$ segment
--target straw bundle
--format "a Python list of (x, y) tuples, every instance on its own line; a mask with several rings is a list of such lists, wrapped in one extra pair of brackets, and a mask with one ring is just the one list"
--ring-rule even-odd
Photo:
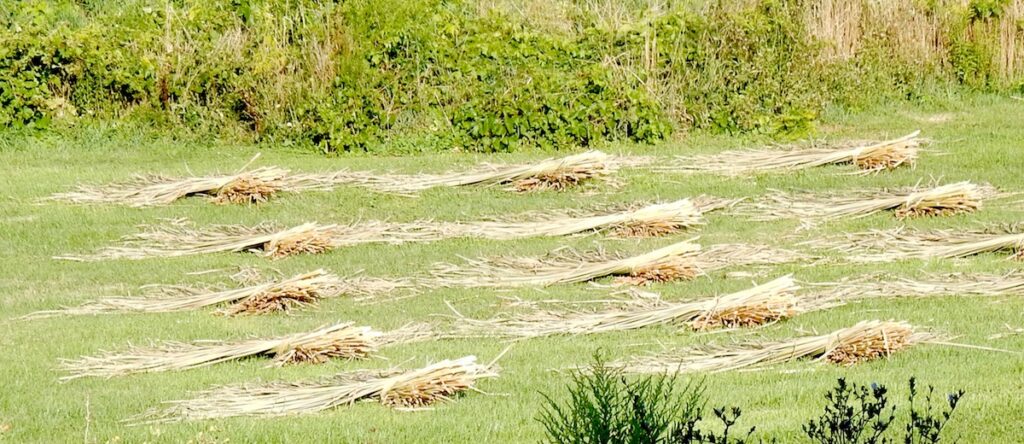
[[(432, 226), (439, 236), (448, 237), (460, 236), (502, 240), (546, 236), (562, 236), (582, 233), (607, 231), (617, 236), (634, 237), (663, 236), (686, 230), (703, 224), (703, 209), (697, 207), (690, 199), (683, 199), (674, 202), (648, 205), (643, 207), (595, 215), (558, 214), (554, 216), (537, 216), (530, 214), (532, 221), (491, 221), (460, 223), (422, 224), (426, 226)], [(716, 208), (709, 205), (710, 210)]]
[(804, 220), (828, 220), (846, 217), (863, 217), (883, 211), (894, 210), (898, 218), (925, 216), (942, 216), (972, 212), (980, 208), (983, 200), (1000, 196), (999, 192), (991, 186), (980, 186), (966, 181), (924, 189), (916, 187), (892, 191), (860, 191), (821, 195), (808, 193), (798, 194), (778, 193), (770, 195), (765, 199), (745, 206), (739, 211), (757, 220), (773, 220), (785, 218), (798, 218)]
[(543, 311), (524, 317), (506, 319), (478, 320), (460, 318), (459, 333), (467, 336), (536, 337), (564, 334), (568, 335), (591, 334), (636, 329), (656, 325), (676, 323), (685, 323), (696, 329), (706, 329), (722, 327), (742, 327), (760, 325), (796, 315), (804, 309), (794, 295), (799, 288), (789, 275), (761, 285), (717, 298), (693, 302), (664, 304), (653, 307), (644, 307), (593, 313)]
[(818, 241), (809, 244), (818, 247), (830, 248), (843, 253), (846, 259), (861, 262), (884, 262), (907, 259), (950, 258), (963, 258), (984, 253), (1005, 252), (1016, 255), (1024, 248), (1024, 226), (1013, 225), (1008, 227), (978, 230), (952, 230), (912, 231), (901, 228), (889, 230), (876, 230), (845, 235), (843, 239)]
[(702, 273), (690, 259), (677, 257), (669, 260), (657, 262), (630, 270), (627, 275), (619, 276), (613, 280), (617, 284), (640, 286), (652, 283), (662, 283), (685, 280), (692, 280)]
[(661, 171), (680, 172), (707, 172), (725, 175), (739, 175), (763, 172), (780, 171), (792, 171), (832, 164), (853, 164), (866, 173), (894, 169), (905, 164), (912, 165), (918, 156), (919, 130), (897, 139), (853, 147), (797, 149), (791, 150), (751, 150), (729, 151), (718, 154), (678, 158), (674, 164), (656, 169)]
[(465, 390), (473, 390), (477, 379), (497, 377), (497, 370), (491, 365), (479, 365), (473, 355), (454, 360), (445, 360), (419, 369), (400, 372), (392, 371), (373, 376), (364, 372), (337, 375), (333, 380), (311, 382), (270, 384), (259, 386), (244, 386), (224, 387), (200, 393), (195, 399), (171, 401), (172, 407), (162, 412), (152, 412), (129, 421), (149, 423), (245, 416), (277, 416), (314, 413), (364, 400), (376, 400), (386, 405), (402, 408), (419, 408), (443, 401), (450, 401)]
[(426, 174), (414, 175), (368, 175), (357, 180), (342, 179), (349, 183), (388, 193), (410, 194), (437, 187), (442, 187), (510, 185), (511, 190), (528, 191), (546, 189), (561, 190), (578, 185), (584, 181), (609, 175), (614, 171), (616, 167), (612, 157), (598, 151), (588, 151), (583, 153), (560, 158), (549, 158), (533, 164), (498, 166), (488, 165), (474, 171), (454, 172), (437, 175)]
[(350, 359), (363, 359), (375, 352), (384, 334), (373, 330), (369, 327), (356, 327), (351, 323), (340, 323), (308, 332), (273, 338), (236, 341), (198, 341), (191, 343), (168, 342), (154, 347), (133, 347), (122, 353), (107, 353), (97, 356), (62, 361), (62, 369), (72, 374), (60, 378), (64, 381), (85, 377), (102, 377), (107, 378), (132, 374), (185, 370), (208, 366), (223, 362), (257, 356), (273, 357), (276, 365), (304, 363), (321, 364), (333, 358)]
[(826, 335), (810, 336), (772, 343), (749, 344), (725, 348), (720, 347), (688, 349), (657, 355), (635, 358), (620, 364), (627, 373), (708, 372), (715, 373), (745, 368), (762, 367), (808, 358), (844, 365), (849, 365), (884, 357), (915, 344), (939, 339), (934, 335), (926, 332), (916, 332), (914, 327), (904, 322), (882, 321), (861, 321), (850, 328), (841, 329)]
[(340, 247), (368, 243), (397, 243), (438, 240), (438, 234), (423, 230), (419, 227), (373, 221), (352, 224), (347, 226), (307, 223), (286, 229), (270, 224), (262, 224), (254, 226), (216, 225), (201, 230), (193, 228), (189, 222), (181, 219), (164, 226), (144, 226), (142, 232), (122, 238), (122, 245), (104, 248), (94, 254), (62, 256), (55, 259), (86, 261), (117, 259), (141, 259), (153, 257), (173, 257), (224, 252), (253, 251), (274, 259), (302, 253), (314, 254)]
[(411, 290), (415, 285), (407, 280), (391, 280), (362, 277), (341, 278), (321, 269), (287, 278), (235, 289), (221, 290), (180, 286), (151, 286), (147, 288), (149, 295), (137, 298), (117, 297), (104, 298), (75, 307), (35, 312), (28, 315), (22, 319), (34, 319), (65, 315), (91, 315), (115, 313), (148, 313), (184, 311), (225, 304), (231, 304), (219, 313), (224, 314), (260, 314), (275, 310), (283, 310), (315, 303), (320, 299), (344, 295), (367, 298), (390, 293), (402, 289)]
[(859, 297), (920, 297), (953, 295), (960, 296), (1024, 296), (1024, 272), (1015, 271), (1004, 274), (960, 273), (941, 275), (933, 275), (924, 280), (917, 280), (904, 278), (892, 280), (856, 282), (831, 284), (847, 294)]
[(654, 251), (630, 258), (609, 260), (599, 253), (595, 255), (564, 254), (548, 258), (503, 258), (468, 260), (466, 267), (449, 264), (439, 264), (432, 273), (438, 286), (453, 287), (545, 286), (583, 282), (612, 275), (639, 275), (654, 269), (667, 276), (671, 272), (678, 278), (691, 278), (699, 273), (688, 258), (693, 258), (701, 248), (690, 239)]
[(808, 255), (756, 245), (736, 244), (724, 244), (714, 245), (705, 250), (693, 242), (695, 238), (630, 258), (607, 254), (601, 251), (582, 253), (570, 251), (558, 251), (542, 258), (495, 258), (467, 259), (467, 264), (461, 266), (445, 263), (434, 266), (432, 284), (443, 287), (471, 287), (546, 286), (589, 281), (613, 275), (618, 284), (642, 285), (648, 283), (692, 279), (708, 272), (731, 266), (752, 265), (772, 265), (808, 259)]
[(712, 271), (734, 266), (759, 265), (777, 265), (798, 262), (810, 263), (814, 258), (805, 254), (789, 250), (773, 248), (765, 245), (747, 244), (714, 244), (697, 254), (697, 267), (704, 271)]
[(112, 203), (139, 207), (169, 204), (179, 199), (196, 195), (211, 196), (216, 203), (256, 203), (265, 202), (277, 192), (285, 188), (288, 171), (277, 167), (265, 167), (229, 175), (218, 175), (202, 177), (174, 178), (157, 175), (137, 176), (127, 181), (98, 186), (81, 185), (73, 192), (53, 194), (49, 199), (81, 204), (86, 203)]

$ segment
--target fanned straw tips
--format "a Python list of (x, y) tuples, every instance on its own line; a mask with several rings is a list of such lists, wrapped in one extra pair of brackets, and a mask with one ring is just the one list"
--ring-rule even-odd
[(544, 311), (517, 318), (502, 318), (484, 321), (460, 318), (458, 334), (473, 337), (489, 336), (517, 338), (563, 335), (595, 334), (613, 331), (623, 331), (664, 324), (685, 324), (694, 329), (702, 330), (719, 328), (748, 327), (762, 325), (791, 317), (808, 309), (822, 307), (817, 302), (799, 300), (794, 294), (799, 288), (789, 275), (746, 290), (715, 298), (693, 302), (661, 304), (657, 306), (589, 313)]
[(392, 333), (382, 333), (367, 327), (357, 327), (350, 323), (339, 323), (309, 332), (265, 339), (253, 339), (238, 341), (198, 341), (191, 343), (168, 342), (154, 347), (133, 347), (121, 353), (105, 353), (99, 356), (62, 361), (62, 369), (71, 374), (60, 379), (64, 381), (85, 377), (102, 377), (107, 378), (132, 374), (187, 370), (250, 357), (263, 356), (272, 358), (275, 366), (305, 363), (321, 364), (333, 358), (344, 359), (366, 359), (383, 345), (392, 345), (426, 339), (431, 333), (422, 327), (406, 328)]
[(230, 386), (199, 393), (197, 398), (168, 402), (173, 406), (163, 411), (155, 411), (127, 420), (131, 423), (150, 423), (246, 416), (278, 416), (314, 413), (364, 400), (377, 401), (385, 405), (406, 409), (423, 408), (442, 401), (451, 401), (458, 395), (468, 390), (473, 390), (478, 379), (498, 377), (496, 366), (477, 364), (475, 356), (467, 356), (456, 360), (446, 360), (415, 370), (384, 372), (375, 376), (362, 372), (336, 375), (332, 380), (294, 383), (280, 383), (257, 386)]
[(288, 171), (277, 167), (265, 167), (227, 175), (217, 175), (198, 177), (174, 178), (157, 175), (137, 176), (127, 181), (98, 186), (82, 185), (72, 192), (54, 194), (48, 199), (82, 204), (105, 203), (121, 204), (137, 207), (165, 205), (186, 197), (199, 195), (211, 197), (214, 203), (248, 203), (252, 204), (264, 202), (274, 196), (277, 192), (286, 190), (294, 191), (296, 187), (290, 186), (287, 179)]
[(562, 190), (579, 185), (587, 181), (608, 176), (616, 169), (616, 163), (612, 157), (599, 151), (589, 151), (561, 158), (549, 158), (533, 164), (496, 166), (488, 165), (473, 171), (453, 172), (437, 175), (428, 174), (412, 175), (398, 175), (394, 174), (368, 175), (352, 180), (348, 177), (341, 179), (340, 182), (363, 186), (376, 191), (403, 194), (411, 194), (437, 187), (484, 186), (507, 185), (513, 191)]
[(615, 284), (642, 285), (650, 283), (689, 280), (708, 272), (730, 266), (786, 263), (807, 257), (798, 253), (765, 247), (740, 244), (715, 245), (703, 252), (694, 238), (664, 247), (642, 255), (622, 258), (609, 255), (601, 251), (579, 253), (569, 250), (557, 251), (542, 258), (488, 258), (469, 260), (462, 266), (444, 263), (436, 265), (433, 271), (433, 284), (442, 287), (496, 287), (545, 286), (584, 282), (610, 276), (616, 277)]
[(827, 248), (843, 253), (845, 259), (860, 262), (884, 262), (908, 259), (951, 258), (962, 258), (985, 253), (1004, 252), (1010, 254), (1011, 259), (1019, 257), (1024, 247), (1024, 225), (1014, 224), (999, 227), (995, 226), (978, 230), (948, 230), (914, 231), (901, 228), (847, 234), (841, 238), (809, 242), (808, 245), (820, 248)]
[(320, 299), (344, 295), (360, 298), (369, 298), (392, 293), (399, 290), (412, 290), (415, 285), (411, 281), (400, 279), (381, 279), (358, 276), (342, 278), (321, 269), (280, 280), (276, 280), (235, 289), (222, 290), (180, 286), (150, 286), (146, 288), (149, 294), (139, 298), (117, 297), (104, 298), (75, 307), (35, 312), (22, 319), (32, 319), (66, 315), (90, 315), (116, 313), (151, 313), (196, 310), (201, 308), (229, 304), (217, 313), (228, 315), (259, 314), (288, 310), (317, 303)]
[(898, 139), (851, 147), (798, 149), (788, 150), (750, 150), (728, 151), (718, 154), (676, 158), (675, 163), (662, 167), (656, 167), (655, 170), (674, 172), (708, 172), (726, 175), (739, 175), (763, 172), (799, 170), (833, 164), (853, 164), (864, 173), (869, 173), (893, 169), (903, 165), (913, 165), (918, 155), (919, 130)]
[(851, 327), (838, 330), (826, 335), (810, 336), (777, 342), (721, 347), (686, 349), (655, 355), (634, 358), (620, 364), (627, 373), (721, 372), (746, 368), (763, 367), (807, 358), (842, 365), (850, 365), (885, 357), (915, 344), (939, 340), (937, 336), (931, 333), (915, 331), (914, 327), (905, 322), (883, 321), (861, 321)]
[(836, 219), (846, 217), (863, 217), (883, 211), (892, 210), (898, 218), (925, 216), (943, 216), (972, 212), (980, 209), (983, 200), (1001, 196), (993, 186), (977, 185), (967, 181), (929, 188), (916, 187), (892, 191), (885, 190), (871, 191), (863, 190), (821, 195), (808, 193), (800, 194), (774, 193), (761, 200), (745, 205), (741, 204), (737, 211), (758, 220), (771, 220), (787, 218), (798, 218), (805, 221)]
[(186, 220), (180, 219), (163, 226), (144, 226), (140, 233), (123, 238), (121, 246), (107, 247), (93, 254), (61, 256), (55, 259), (90, 261), (117, 259), (141, 259), (153, 257), (173, 257), (214, 253), (251, 251), (275, 259), (297, 254), (317, 254), (339, 247), (370, 243), (399, 243), (436, 240), (438, 234), (384, 222), (369, 222), (355, 223), (348, 226), (307, 223), (286, 229), (270, 224), (251, 226), (229, 225), (216, 225), (203, 229), (196, 229)]

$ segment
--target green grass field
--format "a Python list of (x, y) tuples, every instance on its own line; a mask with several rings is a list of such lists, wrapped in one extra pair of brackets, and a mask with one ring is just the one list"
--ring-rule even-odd
[[(637, 241), (606, 239), (597, 236), (509, 241), (456, 240), (398, 246), (370, 245), (340, 249), (326, 254), (270, 261), (252, 254), (221, 254), (180, 258), (79, 263), (51, 260), (54, 255), (92, 251), (161, 218), (187, 217), (199, 224), (345, 222), (361, 219), (416, 220), (473, 220), (495, 215), (646, 200), (671, 200), (703, 194), (725, 197), (757, 197), (772, 188), (830, 190), (909, 185), (928, 180), (988, 182), (1007, 191), (1024, 191), (1024, 101), (984, 97), (933, 108), (899, 108), (865, 114), (828, 116), (818, 133), (831, 139), (896, 137), (919, 127), (933, 143), (916, 167), (870, 176), (845, 175), (850, 167), (825, 167), (799, 173), (730, 179), (711, 176), (655, 175), (631, 168), (620, 172), (623, 188), (590, 187), (584, 192), (513, 194), (493, 189), (466, 188), (428, 191), (417, 198), (394, 197), (346, 187), (332, 192), (283, 195), (260, 207), (215, 206), (196, 198), (149, 209), (40, 203), (37, 199), (84, 182), (108, 182), (139, 172), (182, 174), (233, 170), (262, 150), (260, 165), (278, 165), (296, 170), (361, 169), (439, 171), (469, 167), (481, 161), (524, 161), (548, 156), (542, 153), (486, 157), (460, 154), (394, 158), (330, 157), (272, 148), (168, 143), (135, 144), (130, 138), (107, 139), (104, 133), (86, 133), (75, 139), (5, 140), (0, 156), (0, 304), (5, 319), (0, 322), (0, 382), (0, 441), (19, 442), (300, 442), (536, 442), (543, 434), (535, 419), (545, 393), (563, 396), (568, 377), (551, 370), (586, 363), (599, 347), (617, 358), (675, 346), (831, 331), (867, 319), (899, 319), (954, 335), (957, 342), (1022, 351), (1024, 335), (989, 340), (988, 336), (1024, 325), (1024, 301), (1018, 299), (962, 297), (868, 300), (805, 315), (755, 332), (696, 334), (665, 327), (582, 337), (556, 337), (519, 342), (501, 360), (501, 377), (480, 382), (482, 391), (424, 412), (397, 412), (373, 402), (312, 415), (269, 419), (239, 419), (127, 427), (122, 419), (213, 385), (314, 378), (346, 370), (400, 365), (410, 367), (471, 354), (487, 362), (508, 345), (498, 340), (448, 340), (385, 348), (382, 359), (274, 369), (258, 358), (189, 371), (58, 383), (58, 360), (159, 340), (222, 339), (281, 335), (347, 319), (385, 331), (414, 320), (449, 324), (447, 300), (469, 316), (485, 318), (510, 309), (500, 305), (503, 297), (530, 299), (593, 299), (605, 294), (583, 285), (509, 291), (444, 289), (396, 302), (362, 304), (339, 297), (291, 315), (232, 318), (215, 317), (207, 310), (179, 313), (56, 318), (31, 321), (7, 320), (33, 311), (71, 305), (102, 296), (135, 294), (141, 284), (225, 282), (225, 275), (188, 276), (188, 272), (248, 265), (289, 275), (322, 267), (343, 275), (363, 270), (368, 276), (403, 276), (428, 270), (433, 262), (485, 255), (538, 255), (563, 245), (638, 253), (695, 235)], [(1018, 355), (923, 344), (882, 361), (846, 368), (803, 362), (757, 371), (719, 374), (706, 377), (710, 404), (742, 406), (741, 426), (758, 425), (757, 436), (799, 443), (802, 423), (823, 408), (822, 395), (841, 375), (859, 383), (890, 383), (901, 401), (910, 375), (945, 392), (964, 387), (968, 394), (945, 435), (966, 442), (1023, 442), (1024, 359)], [(715, 212), (699, 233), (702, 243), (743, 242), (786, 246), (828, 234), (901, 225), (890, 213), (826, 224), (813, 230), (796, 232), (797, 222), (757, 223)], [(1022, 267), (1002, 256), (986, 255), (966, 260), (864, 265), (785, 266), (767, 271), (760, 282), (791, 272), (802, 281), (828, 281), (882, 271), (910, 277), (928, 271), (1008, 271)], [(710, 152), (762, 143), (751, 139), (695, 135), (658, 146), (607, 146), (607, 152), (659, 155)], [(749, 286), (749, 279), (729, 279), (719, 272), (692, 282), (651, 286), (667, 300), (695, 299)], [(983, 223), (1020, 221), (1024, 212), (1011, 206), (990, 205), (973, 215), (906, 221), (915, 228), (970, 227)]]

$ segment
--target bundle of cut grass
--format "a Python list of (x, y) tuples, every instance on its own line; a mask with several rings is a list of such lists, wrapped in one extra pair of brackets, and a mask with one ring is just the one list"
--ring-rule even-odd
[(929, 276), (925, 281), (906, 278), (890, 280), (869, 280), (845, 283), (831, 284), (846, 294), (856, 297), (919, 297), (942, 296), (1024, 296), (1024, 272), (1016, 271), (1004, 274), (959, 273), (936, 276)]
[(607, 231), (617, 236), (628, 237), (642, 237), (667, 235), (683, 231), (703, 224), (702, 211), (689, 198), (669, 203), (655, 204), (629, 210), (596, 215), (559, 214), (554, 216), (536, 216), (530, 213), (532, 220), (520, 222), (514, 221), (491, 221), (464, 223), (446, 223), (438, 224), (436, 229), (442, 236), (449, 237), (463, 236), (502, 240), (546, 236), (563, 236), (581, 233)]
[(398, 343), (424, 339), (425, 335), (412, 335), (409, 329), (397, 331), (393, 337), (366, 327), (357, 327), (350, 323), (340, 323), (308, 332), (272, 338), (235, 341), (198, 341), (190, 343), (169, 342), (151, 347), (132, 347), (127, 351), (62, 361), (62, 369), (70, 373), (60, 379), (64, 381), (85, 377), (102, 377), (107, 378), (132, 374), (187, 370), (250, 357), (263, 356), (273, 358), (275, 366), (304, 363), (321, 364), (333, 358), (346, 359), (364, 359), (376, 352), (381, 345)]
[(588, 151), (583, 153), (560, 158), (546, 159), (533, 164), (498, 166), (488, 165), (475, 171), (455, 172), (437, 175), (426, 174), (416, 175), (368, 175), (354, 180), (350, 177), (342, 178), (339, 182), (359, 185), (378, 191), (402, 194), (411, 194), (431, 188), (442, 187), (509, 185), (513, 191), (528, 191), (548, 189), (555, 190), (563, 190), (580, 184), (589, 180), (606, 176), (612, 173), (616, 167), (612, 157), (598, 151)]
[(620, 365), (629, 373), (721, 372), (744, 368), (763, 367), (806, 358), (843, 365), (851, 365), (889, 356), (894, 353), (915, 344), (938, 340), (937, 336), (926, 332), (917, 332), (914, 327), (904, 322), (882, 321), (861, 321), (850, 328), (841, 329), (827, 335), (811, 336), (771, 343), (749, 344), (725, 348), (720, 347), (688, 349), (657, 355), (634, 358)]
[(897, 139), (852, 147), (801, 149), (789, 150), (753, 150), (727, 151), (719, 154), (678, 158), (674, 164), (656, 169), (661, 171), (682, 172), (707, 172), (728, 175), (739, 175), (762, 172), (779, 171), (792, 171), (832, 164), (853, 164), (865, 173), (894, 169), (905, 164), (912, 165), (918, 156), (919, 130)]
[(459, 334), (474, 337), (484, 336), (509, 337), (537, 337), (555, 335), (593, 334), (636, 329), (656, 325), (675, 323), (684, 323), (695, 329), (708, 329), (726, 327), (747, 327), (765, 324), (793, 316), (809, 308), (795, 297), (795, 293), (799, 288), (789, 275), (746, 290), (715, 298), (693, 302), (662, 304), (657, 306), (589, 313), (571, 312), (539, 312), (528, 316), (515, 318), (500, 318), (485, 321), (461, 318), (458, 329)]
[(306, 223), (287, 229), (270, 224), (262, 224), (254, 226), (216, 225), (201, 230), (195, 229), (187, 220), (176, 220), (165, 226), (144, 226), (140, 233), (123, 238), (121, 246), (107, 247), (93, 254), (61, 256), (54, 259), (89, 261), (116, 259), (129, 259), (134, 260), (155, 257), (173, 257), (224, 252), (236, 252), (251, 251), (275, 259), (297, 254), (317, 254), (339, 247), (370, 243), (389, 243), (422, 242), (441, 239), (439, 234), (415, 225), (405, 225), (374, 221), (354, 223), (347, 226)]
[(400, 408), (421, 408), (443, 401), (450, 401), (465, 390), (473, 390), (477, 379), (498, 377), (495, 366), (478, 364), (474, 356), (467, 356), (459, 359), (442, 361), (416, 370), (384, 372), (374, 375), (363, 372), (339, 375), (327, 381), (270, 384), (259, 386), (229, 386), (202, 392), (195, 399), (171, 401), (172, 406), (168, 410), (151, 412), (130, 420), (136, 423), (149, 423), (245, 416), (278, 416), (314, 413), (365, 400), (375, 400), (385, 405)]
[(609, 259), (599, 252), (594, 254), (561, 254), (548, 258), (501, 258), (469, 260), (466, 266), (458, 266), (450, 264), (438, 264), (433, 272), (436, 285), (449, 287), (545, 286), (583, 282), (608, 276), (619, 275), (638, 277), (654, 277), (680, 279), (691, 279), (701, 273), (692, 260), (701, 247), (690, 239), (642, 255), (621, 259)]
[(846, 234), (840, 241), (834, 239), (807, 243), (818, 248), (829, 248), (843, 253), (846, 259), (861, 262), (886, 262), (905, 259), (962, 258), (985, 253), (1008, 252), (1014, 257), (1024, 250), (1024, 225), (1013, 224), (1002, 227), (994, 227), (978, 230), (948, 230), (912, 231), (901, 228), (889, 230), (874, 230), (866, 232)]
[(169, 204), (185, 197), (198, 195), (209, 196), (216, 203), (260, 203), (266, 201), (279, 191), (288, 188), (287, 181), (288, 171), (277, 167), (265, 167), (228, 175), (217, 175), (201, 177), (173, 178), (157, 175), (137, 176), (128, 181), (99, 186), (82, 185), (72, 192), (54, 194), (48, 199), (78, 203), (112, 203), (139, 207)]
[(341, 278), (322, 269), (288, 278), (227, 290), (181, 286), (151, 286), (146, 289), (150, 294), (139, 298), (117, 297), (104, 298), (75, 307), (35, 312), (22, 318), (33, 319), (65, 315), (91, 315), (117, 313), (152, 313), (194, 310), (231, 303), (218, 313), (231, 315), (250, 314), (261, 314), (315, 304), (320, 299), (345, 295), (361, 298), (368, 298), (391, 293), (401, 289), (410, 290), (415, 286), (411, 281), (398, 279), (393, 280), (362, 277)]
[(706, 271), (713, 271), (735, 266), (746, 266), (751, 265), (766, 266), (800, 262), (812, 264), (814, 257), (795, 251), (770, 247), (765, 245), (749, 244), (714, 244), (703, 250), (697, 255), (697, 265), (699, 269)]
[(543, 258), (487, 258), (468, 260), (466, 265), (461, 266), (444, 263), (435, 266), (431, 283), (441, 287), (492, 287), (545, 286), (584, 282), (610, 276), (616, 277), (615, 283), (634, 285), (692, 279), (707, 272), (730, 266), (762, 264), (778, 264), (808, 258), (798, 253), (759, 246), (740, 244), (721, 244), (702, 251), (700, 245), (694, 243), (696, 237), (642, 255), (627, 257), (607, 254), (601, 251), (582, 253), (571, 251), (557, 251)]
[(977, 211), (981, 206), (983, 200), (1000, 196), (999, 192), (992, 186), (980, 186), (967, 181), (924, 189), (917, 187), (892, 191), (859, 191), (821, 195), (807, 193), (801, 194), (775, 193), (762, 200), (741, 207), (739, 212), (758, 220), (773, 220), (787, 218), (798, 218), (805, 221), (814, 220), (828, 220), (846, 217), (863, 217), (883, 211), (893, 210), (898, 218), (926, 216), (944, 216)]

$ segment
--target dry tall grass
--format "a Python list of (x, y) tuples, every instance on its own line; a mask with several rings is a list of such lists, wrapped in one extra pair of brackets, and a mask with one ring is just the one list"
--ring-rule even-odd
[[(804, 18), (808, 32), (821, 45), (821, 58), (828, 61), (847, 61), (864, 50), (870, 39), (884, 46), (887, 56), (904, 61), (911, 61), (925, 68), (948, 63), (956, 40), (952, 32), (962, 32), (960, 38), (979, 46), (990, 48), (992, 59), (987, 61), (995, 67), (997, 76), (1004, 82), (1020, 79), (1024, 72), (1024, 34), (1019, 25), (1024, 16), (1024, 1), (1020, 0), (992, 3), (1000, 9), (996, 16), (968, 21), (965, 16), (973, 4), (965, 0), (944, 0), (936, 2), (919, 2), (904, 0), (862, 2), (838, 0), (813, 0), (806, 3)], [(959, 30), (966, 20), (966, 29)]]

